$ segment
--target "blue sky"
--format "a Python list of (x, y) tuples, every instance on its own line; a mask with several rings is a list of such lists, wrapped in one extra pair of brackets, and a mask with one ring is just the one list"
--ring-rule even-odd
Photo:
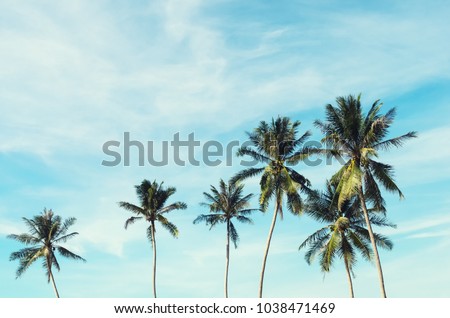
[[(103, 142), (122, 139), (124, 131), (142, 142), (153, 140), (157, 146), (178, 132), (183, 140), (192, 131), (200, 142), (216, 140), (225, 144), (232, 140), (245, 141), (245, 132), (277, 115), (288, 116), (302, 121), (301, 132), (311, 128), (317, 141), (321, 134), (312, 125), (313, 120), (323, 118), (324, 105), (343, 95), (362, 93), (363, 103), (367, 106), (380, 97), (386, 110), (395, 105), (399, 111), (391, 136), (417, 129), (419, 137), (398, 150), (382, 154), (381, 159), (395, 165), (397, 181), (406, 196), (405, 201), (386, 193), (389, 218), (399, 226), (396, 230), (381, 230), (394, 240), (394, 251), (381, 253), (388, 297), (450, 297), (450, 215), (448, 211), (450, 141), (449, 110), (450, 94), (449, 23), (450, 8), (442, 1), (378, 1), (374, 4), (358, 1), (127, 1), (4, 1), (0, 2), (0, 167), (0, 297), (54, 297), (38, 263), (17, 280), (14, 276), (17, 263), (7, 261), (10, 253), (21, 247), (5, 235), (26, 231), (20, 217), (32, 217), (47, 207), (64, 217), (75, 216), (78, 220), (73, 229), (81, 234), (65, 245), (89, 260), (84, 264), (61, 259), (61, 272), (54, 274), (62, 297), (149, 297), (151, 293), (151, 248), (145, 236), (145, 224), (135, 224), (126, 231), (122, 227), (128, 213), (118, 208), (117, 201), (136, 202), (134, 188), (143, 178), (162, 180), (178, 189), (172, 200), (186, 201), (189, 209), (173, 213), (170, 218), (180, 229), (180, 239), (173, 239), (161, 229), (158, 233), (158, 292), (162, 297), (222, 297), (225, 229), (218, 227), (210, 232), (206, 226), (191, 224), (198, 214), (208, 212), (201, 207), (202, 193), (222, 178), (227, 179), (240, 169), (238, 160), (233, 161), (233, 166), (199, 167), (192, 166), (138, 167), (136, 159), (131, 166), (103, 167), (101, 161), (109, 158), (102, 152)], [(268, 261), (264, 295), (268, 297), (346, 297), (348, 293), (345, 271), (338, 261), (332, 272), (324, 276), (316, 263), (309, 267), (297, 249), (300, 243), (320, 225), (306, 216), (296, 217), (286, 214), (285, 219), (277, 224)], [(268, 213), (254, 215), (254, 225), (238, 225), (241, 240), (239, 248), (231, 252), (230, 295), (234, 297), (256, 297), (264, 246), (271, 219), (272, 205)], [(379, 292), (375, 266), (361, 260), (355, 269), (354, 289), (356, 297), (377, 297)], [(297, 166), (299, 170), (319, 189), (338, 166), (324, 164), (317, 167)], [(246, 192), (258, 193), (257, 179), (246, 183)]]

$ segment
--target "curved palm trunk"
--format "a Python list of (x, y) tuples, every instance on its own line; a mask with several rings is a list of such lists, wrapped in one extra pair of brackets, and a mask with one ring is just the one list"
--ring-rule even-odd
[(50, 281), (51, 280), (56, 297), (56, 298), (60, 298), (58, 290), (56, 286), (56, 285), (53, 274), (52, 275), (51, 264), (50, 260), (47, 256), (47, 264), (49, 276)]
[(347, 258), (345, 257), (344, 256), (344, 261), (347, 274), (348, 282), (349, 282), (350, 296), (352, 298), (354, 298), (354, 294), (352, 280), (351, 274)]
[(266, 246), (265, 253), (263, 258), (263, 262), (262, 267), (260, 278), (259, 293), (257, 297), (262, 298), (263, 287), (265, 270), (266, 262), (271, 242), (271, 240), (274, 229), (276, 222), (278, 212), (280, 203), (280, 199), (279, 201), (278, 198), (275, 204), (274, 217), (273, 215), (272, 223), (270, 228)]
[(229, 253), (230, 239), (230, 220), (227, 220), (227, 233), (226, 252), (226, 257), (225, 276), (224, 288), (225, 292), (225, 298), (228, 298), (228, 281), (229, 263), (229, 259), (230, 251)]
[(376, 264), (380, 283), (381, 295), (383, 298), (387, 298), (386, 294), (383, 275), (381, 264), (378, 251), (372, 229), (365, 200), (362, 188), (362, 186), (359, 186), (358, 193), (363, 211), (367, 227), (373, 250), (374, 250)]
[(156, 289), (156, 246), (155, 229), (155, 225), (153, 221), (152, 224), (152, 239), (153, 257), (153, 290), (154, 298), (157, 298)]

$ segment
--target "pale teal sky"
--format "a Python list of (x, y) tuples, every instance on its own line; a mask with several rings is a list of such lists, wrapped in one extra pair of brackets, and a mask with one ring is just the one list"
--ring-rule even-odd
[[(173, 213), (169, 218), (180, 228), (180, 239), (173, 239), (163, 230), (158, 230), (158, 290), (161, 297), (222, 297), (226, 229), (219, 227), (209, 232), (206, 226), (191, 224), (198, 214), (208, 212), (198, 204), (203, 200), (202, 193), (221, 178), (227, 179), (240, 169), (237, 159), (232, 167), (176, 166), (172, 163), (166, 167), (138, 167), (135, 160), (131, 167), (103, 167), (102, 144), (109, 140), (120, 140), (126, 130), (137, 140), (170, 141), (178, 131), (184, 140), (192, 131), (199, 141), (217, 140), (225, 144), (232, 140), (245, 141), (245, 132), (252, 129), (261, 121), (280, 115), (303, 121), (301, 132), (311, 128), (317, 141), (321, 136), (311, 123), (324, 117), (324, 104), (333, 103), (336, 96), (362, 93), (363, 104), (367, 106), (379, 98), (385, 103), (384, 112), (395, 105), (399, 111), (391, 136), (417, 129), (420, 137), (396, 151), (382, 154), (381, 159), (396, 166), (396, 180), (407, 198), (402, 201), (390, 194), (386, 194), (389, 218), (399, 226), (396, 230), (383, 230), (395, 242), (394, 251), (381, 253), (388, 297), (450, 297), (450, 215), (448, 210), (450, 183), (450, 128), (449, 124), (450, 78), (449, 7), (445, 1), (378, 1), (372, 4), (360, 1), (122, 1), (2, 1), (0, 5), (0, 297), (54, 297), (39, 263), (34, 265), (19, 280), (14, 279), (17, 263), (8, 261), (10, 253), (21, 247), (5, 235), (26, 231), (20, 217), (32, 217), (48, 207), (64, 217), (75, 216), (78, 220), (73, 229), (81, 234), (65, 245), (89, 260), (84, 264), (60, 259), (61, 269), (55, 276), (62, 297), (151, 297), (151, 248), (145, 234), (145, 224), (135, 224), (125, 231), (122, 226), (129, 214), (117, 206), (118, 201), (137, 202), (133, 187), (144, 178), (162, 180), (178, 189), (172, 200), (186, 201), (189, 209)], [(324, 276), (317, 265), (307, 266), (303, 252), (297, 252), (298, 245), (320, 225), (306, 216), (298, 217), (286, 214), (285, 219), (277, 224), (268, 260), (264, 295), (268, 297), (347, 297), (348, 292), (345, 271), (338, 261), (332, 272)], [(238, 225), (241, 240), (239, 248), (232, 251), (230, 270), (230, 296), (256, 297), (259, 273), (273, 206), (264, 214), (253, 215), (254, 225)], [(356, 297), (378, 297), (379, 291), (375, 266), (361, 260), (355, 269), (354, 289)], [(306, 167), (300, 164), (297, 169), (311, 180), (317, 189), (339, 166)], [(246, 191), (258, 194), (258, 179), (247, 182)]]

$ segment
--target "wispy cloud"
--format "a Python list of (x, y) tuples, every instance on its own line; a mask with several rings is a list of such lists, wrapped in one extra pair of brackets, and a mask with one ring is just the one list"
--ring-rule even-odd
[[(365, 100), (391, 98), (411, 94), (417, 88), (438, 81), (449, 79), (448, 7), (431, 3), (424, 8), (422, 0), (366, 8), (362, 3), (330, 7), (328, 2), (282, 1), (273, 9), (271, 3), (194, 1), (153, 1), (149, 3), (115, 3), (86, 1), (66, 2), (29, 2), (3, 1), (0, 5), (0, 102), (2, 113), (0, 120), (0, 153), (16, 158), (30, 154), (41, 159), (31, 163), (32, 169), (50, 171), (61, 176), (57, 181), (44, 174), (33, 176), (19, 167), (14, 171), (4, 170), (10, 180), (25, 180), (23, 184), (7, 183), (14, 191), (2, 193), (6, 211), (33, 211), (45, 201), (49, 208), (56, 202), (62, 215), (77, 216), (78, 222), (73, 228), (81, 234), (69, 244), (73, 250), (93, 256), (84, 278), (102, 271), (102, 257), (120, 259), (133, 274), (131, 281), (138, 283), (141, 272), (146, 270), (149, 260), (130, 260), (129, 249), (144, 243), (148, 253), (144, 222), (125, 232), (122, 225), (128, 215), (117, 206), (116, 201), (135, 202), (134, 186), (144, 178), (162, 180), (179, 188), (175, 198), (189, 203), (189, 210), (172, 217), (180, 228), (183, 238), (168, 246), (178, 252), (166, 259), (189, 270), (191, 280), (182, 284), (184, 272), (163, 268), (161, 274), (170, 288), (182, 290), (188, 296), (193, 281), (222, 275), (223, 233), (205, 233), (192, 226), (192, 220), (201, 210), (198, 206), (202, 192), (221, 178), (228, 179), (239, 166), (210, 168), (198, 167), (101, 167), (101, 144), (110, 139), (121, 140), (124, 131), (131, 131), (134, 138), (144, 141), (170, 139), (176, 131), (198, 131), (198, 137), (226, 139), (229, 135), (242, 137), (259, 120), (287, 114), (300, 119), (305, 115), (321, 118), (324, 104), (332, 102), (336, 96), (362, 92)], [(415, 187), (449, 179), (449, 127), (433, 127), (402, 113), (402, 118), (411, 121), (411, 129), (419, 129), (420, 137), (407, 143), (402, 149), (382, 157), (395, 166), (400, 184)], [(233, 274), (241, 286), (252, 286), (249, 277), (256, 280), (267, 229), (256, 226), (243, 230), (242, 245), (233, 255), (237, 267), (244, 270)], [(446, 237), (450, 220), (444, 212), (410, 219), (405, 208), (399, 207), (399, 229), (386, 233), (407, 238)], [(295, 222), (285, 222), (273, 243), (271, 253), (275, 271), (285, 270), (285, 258), (291, 257), (290, 269), (296, 272), (300, 262), (304, 272), (309, 270), (296, 250), (301, 238)], [(336, 166), (298, 167), (318, 188), (336, 170)], [(16, 213), (2, 213), (1, 234), (21, 232)], [(278, 288), (274, 281), (269, 283), (279, 295), (298, 295), (296, 288), (286, 289), (291, 282), (285, 282)], [(255, 178), (247, 182), (246, 191), (259, 192), (259, 181)], [(211, 281), (203, 281), (201, 287), (213, 293), (222, 293)], [(421, 109), (421, 115), (433, 118), (433, 104), (427, 109)], [(424, 192), (444, 193), (447, 189), (423, 188)], [(267, 223), (267, 217), (257, 215), (258, 225)], [(125, 281), (117, 281), (114, 288), (124, 289)], [(108, 294), (103, 285), (97, 292)], [(118, 270), (110, 272), (116, 278), (120, 276)], [(107, 284), (109, 278), (102, 276), (102, 283)]]
[[(195, 1), (188, 4), (167, 1), (158, 2), (141, 13), (141, 18), (153, 21), (164, 32), (143, 49), (149, 57), (133, 52), (138, 46), (116, 23), (124, 16), (123, 12), (107, 11), (103, 13), (93, 3), (83, 2), (73, 7), (57, 6), (51, 8), (52, 18), (46, 6), (35, 6), (23, 3), (18, 7), (4, 7), (5, 12), (12, 11), (18, 18), (20, 28), (8, 27), (1, 34), (1, 57), (6, 67), (1, 69), (7, 79), (2, 92), (3, 104), (7, 105), (3, 118), (7, 135), (1, 149), (5, 151), (27, 151), (48, 155), (59, 149), (76, 149), (80, 151), (92, 151), (118, 129), (126, 130), (133, 129), (156, 133), (167, 125), (184, 126), (201, 125), (229, 129), (253, 118), (273, 113), (273, 106), (282, 107), (285, 112), (314, 107), (330, 101), (337, 95), (350, 92), (369, 91), (377, 97), (410, 89), (422, 82), (445, 76), (449, 67), (445, 54), (448, 50), (445, 31), (423, 16), (412, 23), (409, 17), (400, 20), (390, 15), (363, 13), (353, 16), (337, 12), (325, 14), (328, 24), (300, 25), (254, 27), (249, 29), (246, 36), (254, 39), (256, 52), (262, 48), (267, 52), (262, 60), (259, 52), (242, 65), (242, 57), (253, 48), (240, 48), (232, 41), (224, 41), (225, 30), (220, 27), (220, 15), (214, 20), (202, 19), (204, 1)], [(317, 44), (307, 51), (301, 49), (310, 40)], [(30, 21), (39, 26), (39, 33), (24, 22)], [(299, 51), (286, 57), (276, 52)], [(64, 24), (58, 19), (69, 14)], [(123, 60), (131, 66), (127, 69), (122, 66)], [(136, 14), (130, 7), (123, 11)], [(417, 62), (417, 56), (428, 57)], [(233, 114), (239, 108), (239, 117)], [(416, 11), (408, 14), (416, 16)]]
[(2, 220), (2, 222), (0, 225), (0, 233), (1, 235), (18, 234), (22, 233), (20, 230), (20, 226), (17, 224), (16, 223), (5, 220)]
[[(446, 228), (450, 225), (450, 216), (447, 212), (442, 214), (432, 214), (434, 215), (427, 214), (425, 219), (422, 215), (413, 219), (407, 221), (403, 221), (399, 227), (395, 229), (386, 228), (382, 229), (382, 233), (394, 236), (399, 236), (397, 235), (405, 236), (409, 238), (416, 238), (435, 237), (444, 236), (450, 234), (450, 232), (441, 229)], [(434, 233), (434, 236), (429, 234)]]
[(450, 135), (450, 127), (438, 127), (423, 131), (419, 131), (419, 137), (415, 139), (408, 141), (401, 150), (395, 150), (385, 155), (386, 159), (397, 168), (398, 173), (398, 177), (403, 183), (416, 184), (421, 184), (448, 179), (450, 176), (450, 170), (448, 162), (450, 161), (450, 139), (445, 137)]

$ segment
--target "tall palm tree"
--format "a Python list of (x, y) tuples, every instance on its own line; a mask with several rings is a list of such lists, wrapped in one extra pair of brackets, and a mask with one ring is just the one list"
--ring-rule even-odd
[(147, 229), (147, 236), (151, 244), (153, 252), (153, 293), (155, 298), (157, 297), (156, 288), (156, 245), (155, 226), (157, 222), (170, 233), (174, 238), (178, 237), (179, 232), (176, 226), (172, 223), (163, 215), (174, 210), (186, 209), (187, 207), (186, 203), (182, 202), (176, 202), (166, 206), (166, 200), (176, 192), (176, 188), (172, 187), (163, 188), (163, 181), (159, 184), (155, 181), (151, 182), (145, 179), (140, 184), (135, 186), (137, 195), (139, 200), (139, 206), (124, 201), (118, 202), (119, 206), (137, 215), (127, 219), (125, 223), (125, 229), (137, 220), (142, 219), (150, 223)]
[(365, 116), (363, 112), (360, 100), (360, 95), (356, 98), (351, 95), (347, 97), (340, 97), (336, 98), (337, 106), (326, 105), (326, 122), (316, 120), (315, 124), (325, 135), (322, 141), (332, 148), (336, 156), (345, 160), (345, 164), (333, 177), (331, 181), (337, 183), (337, 190), (339, 194), (338, 203), (340, 208), (344, 201), (354, 195), (358, 195), (366, 223), (375, 257), (380, 282), (381, 296), (386, 298), (384, 279), (379, 255), (371, 225), (367, 205), (368, 201), (378, 210), (384, 210), (385, 203), (378, 184), (382, 185), (386, 190), (397, 193), (403, 199), (403, 194), (393, 180), (393, 166), (375, 160), (379, 155), (378, 151), (402, 146), (405, 141), (416, 136), (416, 132), (412, 132), (390, 139), (385, 139), (396, 115), (395, 108), (390, 109), (385, 115), (380, 114), (381, 103), (377, 100), (373, 104)]
[(64, 243), (69, 239), (77, 235), (77, 232), (67, 233), (69, 229), (77, 220), (72, 217), (63, 221), (60, 216), (54, 214), (52, 210), (48, 210), (44, 208), (43, 212), (39, 215), (33, 217), (32, 219), (22, 218), (28, 227), (29, 233), (25, 233), (18, 235), (14, 234), (8, 235), (8, 238), (16, 240), (29, 246), (11, 254), (10, 261), (19, 260), (19, 266), (16, 272), (16, 278), (20, 277), (35, 261), (41, 258), (43, 259), (43, 266), (46, 271), (46, 275), (48, 279), (48, 283), (52, 282), (53, 287), (56, 297), (60, 297), (55, 282), (52, 270), (53, 266), (59, 271), (60, 267), (55, 254), (55, 250), (62, 256), (71, 259), (85, 261), (85, 259), (75, 254), (59, 244)]
[(200, 203), (201, 205), (209, 208), (211, 214), (203, 214), (197, 217), (193, 223), (196, 224), (204, 222), (212, 228), (219, 223), (226, 223), (226, 260), (224, 285), (225, 297), (228, 298), (228, 273), (229, 271), (230, 239), (236, 248), (239, 240), (239, 236), (232, 221), (234, 219), (242, 223), (252, 223), (251, 219), (246, 217), (251, 213), (260, 209), (252, 209), (248, 208), (250, 199), (253, 197), (253, 194), (243, 195), (243, 191), (244, 185), (230, 182), (227, 185), (221, 178), (219, 184), (219, 189), (211, 185), (210, 189), (211, 193), (203, 193), (207, 202)]
[(238, 156), (248, 156), (256, 162), (265, 166), (257, 168), (253, 167), (243, 170), (232, 178), (232, 182), (244, 180), (261, 174), (260, 183), (260, 203), (262, 211), (266, 211), (270, 200), (275, 198), (275, 207), (272, 222), (270, 227), (261, 270), (259, 290), (259, 297), (262, 297), (265, 268), (272, 236), (278, 215), (283, 218), (283, 196), (286, 196), (287, 209), (295, 215), (299, 215), (302, 212), (303, 206), (299, 191), (308, 191), (310, 184), (309, 180), (294, 170), (288, 165), (294, 165), (306, 159), (316, 150), (311, 147), (305, 146), (305, 142), (311, 135), (309, 131), (305, 132), (302, 136), (298, 137), (298, 129), (300, 125), (300, 121), (296, 121), (292, 122), (289, 117), (279, 117), (268, 123), (262, 120), (258, 127), (254, 129), (252, 133), (247, 133), (252, 146), (242, 146), (237, 153)]
[[(329, 272), (336, 256), (344, 260), (350, 292), (350, 297), (354, 297), (352, 278), (353, 269), (356, 262), (356, 252), (359, 251), (365, 260), (373, 260), (373, 253), (370, 243), (370, 238), (368, 230), (364, 227), (365, 221), (361, 212), (360, 204), (357, 196), (354, 196), (344, 201), (340, 210), (335, 199), (337, 195), (335, 186), (328, 182), (327, 183), (326, 191), (322, 192), (314, 191), (308, 198), (306, 203), (305, 212), (321, 223), (328, 223), (326, 225), (312, 234), (300, 245), (299, 250), (303, 248), (308, 247), (305, 258), (310, 265), (316, 256), (320, 256), (320, 265), (323, 272)], [(396, 226), (388, 222), (384, 217), (380, 216), (375, 213), (370, 213), (370, 222), (375, 225), (395, 227)], [(390, 250), (392, 249), (393, 245), (391, 241), (382, 235), (374, 233), (375, 240), (378, 246)]]

